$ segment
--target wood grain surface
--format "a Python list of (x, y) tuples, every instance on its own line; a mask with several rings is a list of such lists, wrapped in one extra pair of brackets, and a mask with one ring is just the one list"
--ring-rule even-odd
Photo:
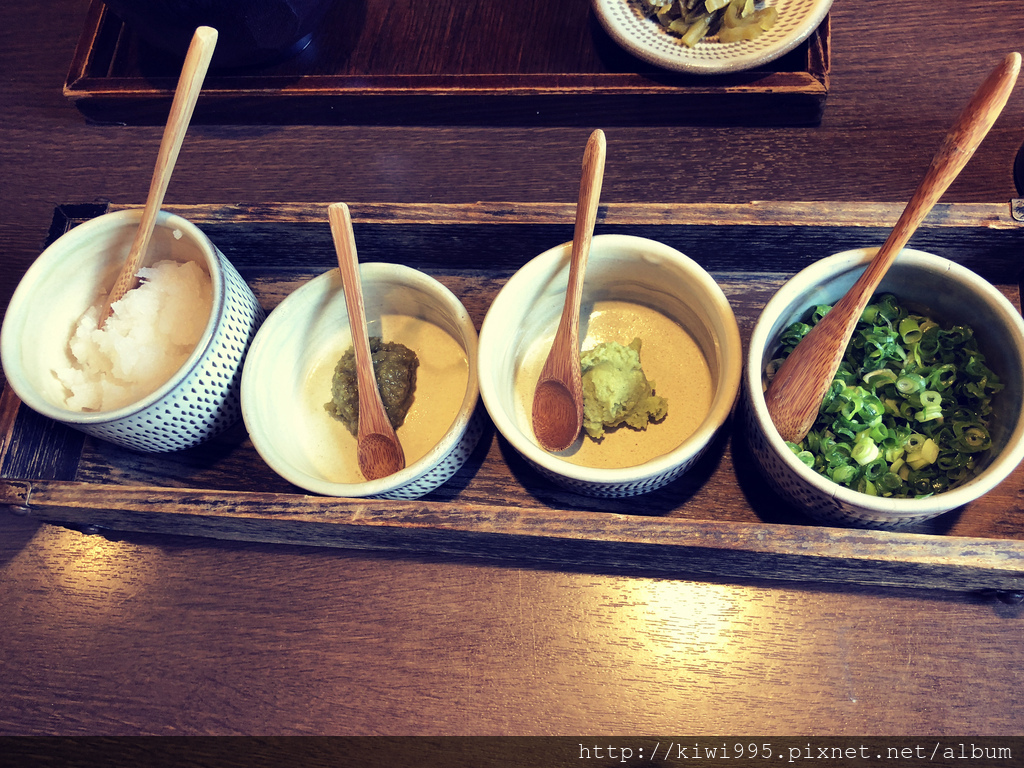
[[(406, 14), (387, 0), (333, 3), (300, 55), (245, 70), (217, 68), (207, 86), (195, 122), (274, 124), (424, 124), (527, 125), (578, 124), (592, 113), (605, 125), (762, 123), (793, 125), (818, 123), (828, 91), (829, 65), (829, 18), (793, 50), (756, 70), (709, 77), (668, 72), (636, 59), (614, 43), (588, 8), (590, 0), (566, 0), (555, 9), (541, 0), (499, 4), (476, 4), (455, 0), (431, 3), (431, 13)], [(97, 122), (160, 123), (166, 114), (179, 62), (148, 43), (98, 0), (92, 1), (68, 75), (64, 93)]]
[[(0, 734), (570, 734), (574, 733), (1013, 734), (1021, 731), (1024, 608), (974, 594), (805, 583), (785, 585), (751, 578), (673, 578), (576, 564), (564, 567), (441, 556), (379, 553), (145, 534), (100, 537), (3, 512), (0, 521)], [(1016, 0), (978, 4), (968, 15), (956, 4), (879, 0), (871, 9), (838, 0), (832, 10), (832, 84), (820, 126), (609, 127), (603, 201), (623, 203), (788, 201), (904, 203), (975, 84), (1009, 51), (1021, 49), (1024, 11)], [(597, 123), (567, 120), (540, 127), (479, 125), (200, 125), (188, 133), (166, 199), (171, 205), (327, 201), (430, 204), (514, 200), (543, 206), (573, 202), (578, 188), (578, 150)], [(0, 203), (0, 298), (5, 303), (45, 238), (55, 204), (101, 201), (142, 203), (160, 138), (159, 126), (92, 125), (63, 97), (62, 88), (89, 4), (84, 0), (0, 4)], [(1024, 94), (1020, 90), (943, 201), (996, 204), (1013, 198), (1012, 159), (1024, 139)]]

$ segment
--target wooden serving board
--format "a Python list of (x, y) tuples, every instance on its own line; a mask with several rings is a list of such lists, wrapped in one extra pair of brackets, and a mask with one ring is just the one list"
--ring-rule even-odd
[[(590, 0), (519, 0), (509, 3), (481, 3), (470, 0), (438, 0), (424, 5), (369, 0), (336, 3), (306, 49), (291, 59), (265, 67), (210, 72), (192, 122), (230, 124), (390, 124), (555, 125), (599, 122), (603, 125), (718, 124), (819, 124), (829, 89), (830, 57), (828, 18), (795, 50), (755, 70), (716, 76), (687, 75), (663, 70), (627, 54), (608, 36), (590, 9)], [(64, 94), (92, 121), (137, 124), (164, 124), (182, 62), (153, 50), (100, 1), (92, 0), (64, 87)]]
[[(902, 533), (867, 531), (821, 526), (785, 504), (766, 487), (746, 449), (739, 418), (733, 418), (700, 465), (664, 489), (628, 500), (594, 499), (565, 491), (539, 476), (490, 428), (464, 469), (440, 489), (417, 501), (352, 500), (311, 496), (276, 476), (254, 451), (243, 428), (196, 449), (165, 455), (142, 455), (89, 438), (29, 411), (8, 388), (0, 402), (0, 504), (45, 522), (118, 531), (137, 531), (265, 542), (515, 559), (560, 567), (609, 568), (679, 575), (819, 581), (1024, 593), (1024, 468), (977, 502)], [(744, 205), (608, 204), (600, 208), (597, 231), (635, 234), (663, 241), (696, 259), (715, 277), (733, 303), (745, 344), (761, 309), (780, 284), (815, 259), (852, 247), (880, 244), (902, 208), (892, 204), (752, 203)], [(362, 261), (400, 261), (433, 275), (459, 295), (479, 327), (494, 294), (520, 265), (545, 249), (571, 239), (575, 205), (502, 203), (451, 205), (351, 203)], [(171, 206), (203, 229), (237, 267), (268, 311), (305, 281), (332, 268), (335, 261), (325, 204)], [(1020, 308), (1024, 243), (1024, 204), (939, 205), (910, 244), (961, 262), (994, 283)], [(50, 237), (106, 210), (130, 207), (86, 205), (57, 208)]]

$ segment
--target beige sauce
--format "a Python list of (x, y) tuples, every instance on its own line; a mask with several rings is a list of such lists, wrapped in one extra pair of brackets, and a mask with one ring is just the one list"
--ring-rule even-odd
[[(407, 466), (422, 458), (440, 440), (456, 418), (465, 396), (469, 376), (467, 355), (458, 342), (442, 329), (422, 319), (399, 315), (383, 315), (380, 327), (370, 331), (374, 335), (380, 334), (387, 341), (402, 343), (414, 351), (419, 359), (414, 402), (397, 434), (404, 450)], [(333, 372), (338, 360), (351, 345), (351, 337), (346, 333), (339, 336), (310, 369), (303, 390), (302, 423), (295, 426), (307, 435), (311, 461), (325, 479), (333, 482), (356, 483), (365, 481), (359, 470), (356, 455), (356, 440), (340, 421), (333, 419), (323, 407), (331, 398)]]
[[(622, 426), (607, 433), (599, 443), (584, 435), (561, 456), (570, 463), (597, 468), (618, 468), (638, 465), (673, 450), (695, 431), (709, 412), (714, 392), (708, 363), (692, 336), (677, 323), (653, 309), (625, 302), (608, 301), (596, 303), (586, 326), (586, 336), (581, 345), (584, 351), (599, 343), (613, 341), (626, 345), (636, 336), (642, 339), (641, 364), (648, 379), (654, 382), (656, 394), (668, 399), (668, 414), (662, 422), (652, 424), (642, 431)], [(535, 342), (527, 351), (516, 382), (517, 415), (522, 429), (532, 437), (531, 415), (533, 394), (553, 338), (554, 328), (549, 335)]]

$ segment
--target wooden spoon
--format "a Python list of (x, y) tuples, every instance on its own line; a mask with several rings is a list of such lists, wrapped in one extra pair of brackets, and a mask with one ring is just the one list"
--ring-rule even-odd
[(373, 367), (367, 329), (355, 241), (349, 209), (343, 202), (329, 205), (328, 213), (342, 280), (356, 363), (359, 412), (357, 435), (357, 457), (360, 470), (367, 480), (376, 480), (398, 472), (406, 466), (404, 452), (383, 405)]
[(138, 271), (145, 257), (176, 160), (190, 121), (217, 43), (218, 33), (214, 28), (202, 26), (196, 29), (185, 58), (161, 142), (157, 160), (140, 223), (126, 261), (106, 299), (99, 317), (99, 327), (103, 326), (110, 314), (110, 307), (136, 285)]
[(549, 353), (541, 372), (534, 396), (532, 414), (534, 432), (542, 447), (551, 452), (562, 451), (571, 446), (580, 432), (583, 422), (583, 402), (579, 342), (579, 318), (584, 275), (597, 214), (605, 164), (606, 140), (603, 131), (595, 130), (589, 138), (584, 155), (582, 176), (577, 206), (567, 291), (560, 321)]
[(800, 342), (775, 374), (766, 393), (766, 407), (779, 433), (786, 441), (799, 442), (806, 436), (815, 420), (823, 398), (833, 379), (857, 322), (886, 272), (918, 226), (966, 164), (1000, 113), (1013, 88), (1021, 66), (1020, 53), (1011, 53), (993, 71), (977, 90), (946, 137), (923, 179), (885, 242), (853, 286)]

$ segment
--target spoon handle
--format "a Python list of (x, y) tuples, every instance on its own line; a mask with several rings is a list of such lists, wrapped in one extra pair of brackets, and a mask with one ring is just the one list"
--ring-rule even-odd
[(593, 132), (589, 138), (584, 153), (581, 180), (575, 219), (572, 251), (574, 258), (570, 266), (569, 281), (565, 298), (565, 306), (556, 335), (568, 335), (568, 344), (575, 350), (579, 347), (578, 333), (581, 303), (586, 267), (594, 232), (601, 194), (606, 156), (606, 138), (604, 132), (599, 129)]
[(775, 374), (766, 393), (766, 407), (780, 435), (787, 441), (799, 442), (807, 435), (817, 416), (822, 400), (834, 377), (857, 322), (888, 269), (925, 217), (966, 164), (1001, 112), (1015, 84), (1021, 65), (1020, 53), (1011, 53), (997, 66), (976, 91), (945, 138), (921, 182), (883, 245), (851, 288), (801, 341)]
[(100, 319), (101, 325), (110, 314), (110, 305), (124, 296), (136, 284), (136, 275), (146, 254), (172, 173), (216, 46), (218, 32), (214, 28), (202, 26), (196, 29), (185, 58), (159, 148), (158, 156), (140, 223), (125, 263), (106, 300)]
[[(374, 371), (366, 324), (364, 303), (355, 240), (349, 208), (345, 203), (336, 203), (328, 206), (328, 216), (337, 253), (339, 269), (341, 275), (356, 364), (359, 411), (358, 423), (359, 459), (360, 467), (367, 479), (376, 479), (404, 468), (404, 457), (397, 436), (384, 408)], [(383, 436), (388, 446), (384, 446), (367, 436)], [(391, 465), (384, 472), (381, 468), (385, 462)], [(378, 448), (387, 455), (377, 456)], [(368, 455), (364, 449), (371, 451), (375, 455)]]
[(927, 215), (966, 165), (1002, 111), (1014, 87), (1021, 65), (1021, 55), (1015, 52), (1007, 55), (977, 89), (938, 149), (926, 173), (882, 247), (856, 285), (861, 285), (863, 308), (898, 254)]

